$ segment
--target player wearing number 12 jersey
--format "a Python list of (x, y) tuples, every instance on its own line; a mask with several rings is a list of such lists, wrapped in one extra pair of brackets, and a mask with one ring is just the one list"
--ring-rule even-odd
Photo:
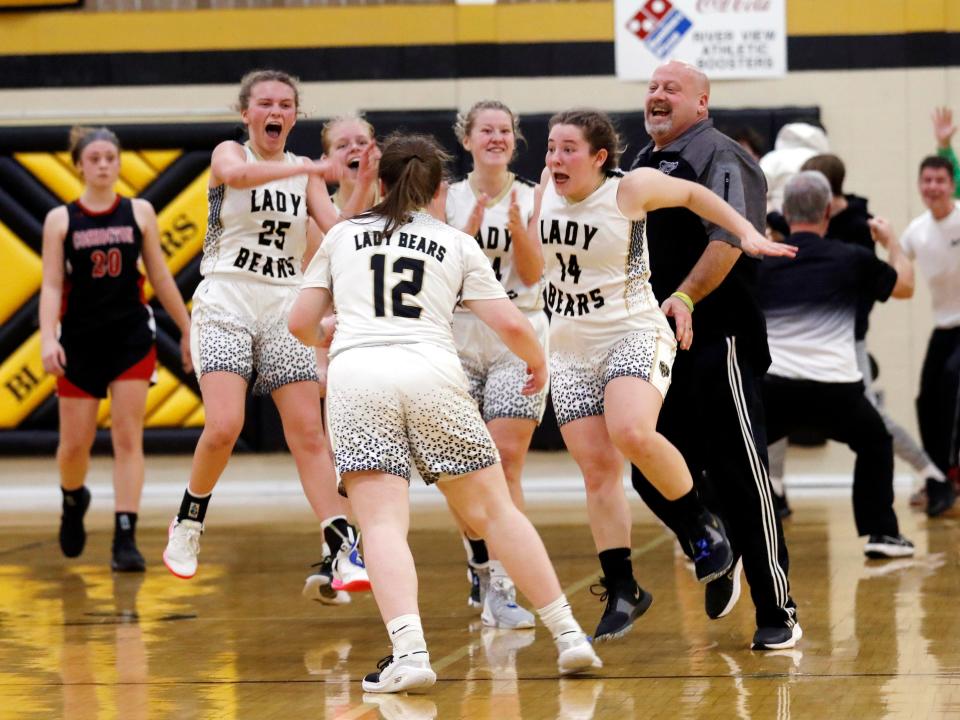
[(400, 692), (429, 686), (435, 683), (418, 608), (416, 571), (407, 541), (409, 522), (408, 481), (413, 463), (427, 482), (436, 483), (458, 515), (487, 540), (556, 639), (560, 673), (579, 672), (602, 665), (572, 615), (538, 534), (510, 499), (496, 448), (472, 398), (454, 344), (450, 323), (458, 295), (531, 370), (522, 391), (531, 395), (541, 390), (547, 379), (545, 356), (531, 324), (510, 301), (474, 239), (423, 212), (439, 192), (445, 154), (430, 137), (396, 135), (386, 141), (380, 166), (385, 199), (363, 214), (332, 229), (306, 271), (304, 285), (290, 316), (289, 327), (303, 342), (323, 344), (329, 322), (323, 318), (335, 302), (338, 317), (328, 378), (330, 426), (338, 471), (363, 531), (374, 595), (391, 639), (392, 651), (362, 682), (365, 692)]
[[(331, 202), (323, 176), (332, 166), (286, 153), (285, 142), (296, 121), (299, 96), (295, 79), (279, 71), (250, 72), (241, 82), (238, 104), (250, 138), (244, 145), (229, 140), (217, 146), (212, 155), (209, 188), (209, 217), (200, 270), (205, 276), (194, 295), (191, 345), (205, 407), (205, 426), (196, 448), (188, 485), (162, 557), (170, 572), (187, 579), (196, 574), (199, 539), (211, 493), (224, 469), (244, 422), (246, 389), (256, 370), (255, 394), (270, 394), (279, 410), (287, 443), (296, 463), (304, 490), (323, 527), (329, 546), (337, 554), (327, 598), (337, 599), (336, 584), (346, 591), (370, 589), (357, 549), (358, 539), (346, 520), (343, 500), (337, 495), (333, 471), (322, 428), (315, 354), (287, 331), (286, 317), (301, 280), (301, 264), (307, 248), (307, 225), (312, 218), (324, 232), (340, 219)], [(372, 174), (363, 181), (365, 191), (373, 179)]]

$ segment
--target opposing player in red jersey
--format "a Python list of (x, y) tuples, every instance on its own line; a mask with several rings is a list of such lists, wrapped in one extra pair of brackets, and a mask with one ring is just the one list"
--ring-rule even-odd
[(114, 457), (115, 526), (111, 566), (115, 571), (140, 572), (146, 564), (135, 543), (135, 530), (144, 479), (143, 428), (147, 390), (156, 368), (155, 321), (143, 294), (144, 277), (137, 265), (141, 259), (158, 298), (181, 332), (181, 353), (185, 371), (192, 369), (189, 345), (189, 314), (164, 260), (155, 211), (147, 200), (122, 198), (114, 189), (120, 173), (120, 142), (109, 128), (73, 128), (69, 151), (85, 185), (79, 200), (50, 210), (43, 227), (43, 276), (40, 304), (41, 353), (45, 371), (57, 377), (60, 438), (57, 453), (63, 502), (59, 539), (65, 557), (78, 557), (87, 541), (83, 521), (91, 496), (84, 484), (96, 428), (99, 400), (111, 394), (111, 433)]

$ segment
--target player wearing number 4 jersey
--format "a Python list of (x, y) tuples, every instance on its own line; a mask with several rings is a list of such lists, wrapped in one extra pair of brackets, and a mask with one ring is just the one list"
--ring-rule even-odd
[[(279, 71), (254, 71), (242, 79), (238, 106), (250, 137), (245, 146), (228, 140), (213, 151), (209, 189), (209, 216), (201, 266), (204, 279), (195, 292), (191, 343), (206, 413), (205, 426), (195, 452), (188, 486), (171, 528), (163, 559), (170, 572), (188, 579), (196, 573), (200, 537), (210, 496), (243, 426), (246, 390), (256, 370), (255, 393), (271, 395), (279, 410), (287, 443), (296, 463), (304, 490), (318, 518), (323, 521), (325, 539), (335, 557), (330, 588), (317, 588), (318, 599), (337, 600), (339, 590), (369, 590), (369, 583), (357, 550), (358, 537), (346, 522), (344, 501), (336, 494), (335, 477), (322, 429), (315, 353), (299, 342), (287, 331), (286, 318), (301, 279), (301, 264), (307, 248), (307, 227), (311, 217), (324, 232), (340, 219), (329, 198), (324, 176), (333, 166), (285, 153), (285, 142), (296, 121), (299, 96), (295, 79)], [(367, 190), (374, 175), (367, 171), (367, 155), (361, 184)]]
[[(684, 206), (729, 230), (748, 253), (790, 256), (796, 249), (766, 241), (740, 214), (704, 187), (643, 168), (624, 175), (615, 169), (621, 145), (611, 120), (599, 111), (581, 109), (558, 113), (550, 121), (540, 225), (546, 263), (547, 303), (552, 313), (550, 337), (553, 403), (564, 440), (585, 478), (588, 512), (603, 574), (598, 594), (608, 602), (594, 636), (598, 640), (618, 638), (649, 606), (653, 598), (636, 583), (630, 559), (630, 513), (622, 483), (624, 456), (639, 468), (682, 518), (699, 581), (706, 582), (726, 574), (734, 560), (721, 522), (701, 503), (682, 455), (656, 430), (657, 420), (670, 380), (676, 344), (649, 283), (650, 272), (644, 227), (646, 213), (664, 207)], [(689, 337), (677, 332), (682, 343), (689, 344)]]
[(114, 457), (115, 530), (111, 566), (115, 571), (143, 571), (146, 564), (135, 543), (137, 514), (144, 478), (142, 435), (147, 389), (156, 367), (155, 328), (153, 315), (143, 296), (143, 276), (137, 265), (142, 260), (156, 294), (181, 331), (184, 370), (189, 371), (189, 316), (164, 260), (155, 213), (147, 200), (122, 198), (114, 190), (120, 171), (120, 145), (116, 134), (105, 128), (75, 128), (71, 134), (71, 156), (85, 184), (80, 199), (50, 211), (43, 226), (43, 277), (40, 302), (41, 353), (45, 371), (57, 377), (60, 435), (57, 453), (63, 499), (59, 546), (68, 558), (82, 554), (86, 537), (83, 519), (91, 498), (84, 484), (101, 398), (111, 396), (111, 435)]
[(427, 483), (436, 483), (458, 515), (487, 540), (519, 587), (533, 603), (557, 643), (559, 671), (566, 675), (602, 665), (572, 615), (538, 534), (510, 499), (495, 446), (471, 396), (453, 341), (451, 321), (458, 295), (531, 370), (523, 389), (525, 395), (539, 392), (547, 380), (546, 359), (531, 325), (511, 302), (473, 238), (438, 221), (423, 211), (439, 191), (445, 155), (431, 138), (397, 136), (386, 141), (380, 168), (386, 198), (367, 213), (333, 228), (307, 270), (303, 289), (290, 315), (289, 328), (305, 343), (322, 344), (328, 334), (325, 316), (334, 301), (337, 311), (337, 330), (332, 345), (328, 384), (331, 433), (337, 468), (365, 536), (365, 548), (374, 595), (392, 642), (392, 652), (362, 683), (367, 692), (398, 692), (430, 686), (435, 682), (418, 610), (416, 572), (407, 541), (409, 518), (408, 480), (414, 463)]

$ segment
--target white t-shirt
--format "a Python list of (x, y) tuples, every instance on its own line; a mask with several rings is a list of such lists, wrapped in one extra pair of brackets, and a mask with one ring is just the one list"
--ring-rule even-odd
[[(208, 190), (208, 221), (200, 269), (202, 275), (231, 274), (275, 284), (296, 285), (300, 282), (300, 267), (306, 246), (306, 235), (308, 219), (306, 196), (308, 177), (303, 174), (245, 189), (235, 189), (224, 184)], [(302, 165), (303, 159), (289, 152), (284, 155), (284, 163)], [(245, 145), (246, 160), (251, 163), (259, 161), (249, 146)]]
[[(513, 261), (512, 237), (507, 225), (512, 193), (516, 193), (522, 223), (527, 226), (534, 211), (535, 193), (533, 183), (514, 177), (512, 181), (498, 198), (494, 198), (485, 210), (482, 222), (475, 240), (488, 259), (498, 279), (503, 285), (509, 298), (522, 310), (537, 310), (543, 307), (543, 279), (531, 286), (525, 285), (519, 275)], [(466, 225), (477, 202), (477, 197), (467, 178), (451, 185), (448, 190), (446, 204), (447, 223), (459, 229)]]
[(935, 327), (944, 329), (960, 326), (960, 203), (955, 202), (953, 211), (942, 220), (936, 220), (930, 210), (914, 219), (905, 230), (900, 241), (902, 248), (909, 258), (915, 261), (930, 286)]
[(546, 303), (551, 312), (551, 349), (563, 349), (570, 345), (586, 346), (608, 344), (610, 340), (636, 330), (645, 330), (654, 326), (670, 331), (649, 283), (650, 266), (643, 220), (633, 221), (622, 215), (617, 203), (617, 192), (622, 175), (606, 177), (602, 185), (583, 201), (572, 203), (558, 195), (551, 179), (544, 190), (539, 223), (545, 261)]
[(423, 212), (415, 212), (410, 222), (395, 230), (388, 239), (381, 234), (385, 221), (360, 218), (339, 223), (330, 230), (305, 272), (302, 287), (326, 287), (333, 294), (337, 317), (337, 329), (331, 349), (331, 358), (342, 351), (359, 346), (424, 343), (434, 344), (456, 354), (451, 325), (454, 308), (458, 300), (506, 299), (506, 293), (474, 239)]

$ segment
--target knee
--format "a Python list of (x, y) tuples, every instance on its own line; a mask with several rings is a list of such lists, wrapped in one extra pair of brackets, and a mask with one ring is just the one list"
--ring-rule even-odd
[(138, 454), (142, 454), (142, 427), (128, 429), (114, 428), (111, 433), (111, 439), (115, 456), (128, 456)]
[(322, 452), (326, 452), (326, 446), (321, 428), (319, 424), (303, 424), (285, 431), (284, 435), (291, 452), (301, 452), (318, 454)]
[(587, 463), (581, 466), (584, 479), (585, 490), (590, 495), (603, 493), (622, 482), (622, 475), (623, 467), (619, 464), (614, 464), (598, 457), (595, 462)]
[(205, 445), (212, 449), (232, 449), (236, 442), (242, 429), (242, 421), (238, 421), (229, 419), (207, 418), (202, 435), (202, 439)]
[(84, 459), (89, 456), (93, 443), (95, 437), (95, 433), (83, 433), (85, 434), (74, 436), (60, 434), (61, 435), (57, 449), (57, 457), (60, 462), (74, 462)]
[(648, 430), (635, 425), (619, 425), (609, 428), (610, 437), (615, 446), (627, 456), (638, 462), (639, 466), (643, 467), (643, 461), (653, 457), (657, 451), (658, 445), (658, 436), (655, 430)]

